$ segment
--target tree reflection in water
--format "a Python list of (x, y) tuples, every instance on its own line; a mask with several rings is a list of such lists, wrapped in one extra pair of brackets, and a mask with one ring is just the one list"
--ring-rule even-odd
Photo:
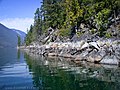
[(33, 82), (34, 86), (40, 90), (120, 90), (120, 77), (119, 79), (120, 73), (120, 68), (106, 68), (102, 66), (84, 66), (86, 65), (77, 66), (67, 60), (65, 60), (57, 58), (47, 58), (40, 56), (30, 56), (26, 54), (25, 55), (26, 61), (28, 65), (30, 74), (34, 75), (33, 76)]

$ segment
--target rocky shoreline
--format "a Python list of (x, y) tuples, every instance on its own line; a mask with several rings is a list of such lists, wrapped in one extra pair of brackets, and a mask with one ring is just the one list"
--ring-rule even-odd
[(59, 57), (70, 58), (76, 63), (80, 62), (78, 61), (83, 61), (95, 63), (102, 64), (116, 65), (120, 66), (120, 40), (116, 40), (106, 39), (107, 40), (90, 41), (92, 42), (84, 41), (84, 40), (73, 42), (51, 42), (48, 44), (40, 45), (35, 43), (31, 45), (27, 46), (21, 46), (20, 49), (23, 49), (29, 52), (30, 53), (36, 54), (38, 55), (42, 55), (50, 57), (52, 56), (53, 57)]

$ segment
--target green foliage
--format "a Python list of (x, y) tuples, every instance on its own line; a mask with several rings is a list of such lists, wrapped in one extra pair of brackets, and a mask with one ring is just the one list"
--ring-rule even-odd
[(22, 45), (21, 44), (21, 39), (19, 35), (17, 36), (18, 38), (18, 46)]
[(62, 29), (64, 28), (60, 29), (59, 34), (59, 36), (68, 37), (70, 34), (70, 30), (68, 29)]
[(42, 19), (41, 12), (39, 8), (37, 8), (35, 13), (34, 20), (34, 27), (33, 25), (34, 31), (33, 31), (35, 35), (36, 33), (36, 37), (37, 39), (37, 35), (41, 35), (42, 33)]
[(97, 15), (95, 15), (95, 19), (94, 20), (97, 25), (97, 29), (100, 30), (102, 26), (105, 28), (107, 28), (107, 25), (106, 25), (108, 22), (108, 20), (107, 20), (111, 10), (109, 9), (105, 9), (107, 8), (104, 9), (100, 11), (99, 11)]
[(107, 33), (104, 35), (108, 38), (111, 38), (111, 36), (112, 38), (111, 33)]
[[(83, 13), (83, 9), (80, 9), (80, 7), (78, 1), (79, 0), (65, 0), (65, 6), (66, 14), (66, 18), (65, 25), (70, 26), (68, 25), (72, 26), (77, 24), (78, 18), (79, 17), (81, 17)], [(68, 28), (69, 28), (69, 27), (68, 26)]]
[(60, 28), (61, 27), (64, 21), (65, 15), (65, 8), (63, 8), (63, 4), (62, 0), (43, 0), (43, 4), (41, 8), (42, 13), (43, 11), (43, 15), (44, 19), (43, 17), (43, 22), (45, 26), (45, 29), (49, 28), (47, 27), (51, 27)]
[(93, 34), (97, 31), (93, 28), (91, 30), (92, 35)]
[(78, 32), (76, 33), (79, 38), (83, 33), (82, 32)]
[(109, 9), (105, 9), (107, 8), (104, 9), (100, 11), (99, 11), (97, 15), (95, 15), (95, 19), (94, 20), (97, 26), (96, 28), (98, 29), (101, 34), (100, 34), (101, 36), (106, 29), (107, 29), (107, 25), (109, 21), (107, 20), (111, 10)]
[(35, 39), (35, 35), (34, 30), (32, 25), (31, 24), (29, 32), (27, 34), (25, 41), (26, 45), (30, 45), (32, 41), (33, 42)]
[[(64, 37), (71, 35), (70, 32), (71, 34), (70, 28), (76, 26), (78, 27), (76, 28), (80, 28), (80, 24), (83, 23), (85, 24), (85, 26), (90, 28), (92, 34), (97, 33), (98, 33), (100, 37), (105, 36), (109, 37), (111, 35), (105, 33), (108, 28), (108, 27), (111, 22), (110, 18), (113, 19), (119, 14), (120, 14), (120, 1), (118, 0), (43, 0), (41, 7), (36, 9), (35, 15), (34, 18), (34, 23), (31, 30), (31, 27), (26, 38), (26, 44), (29, 45), (32, 41), (37, 40), (38, 40), (38, 37), (42, 35), (42, 34), (46, 32), (46, 30), (50, 27), (55, 28), (53, 29), (57, 28), (59, 29), (59, 33), (57, 33), (61, 36), (66, 36)], [(83, 33), (78, 32), (77, 35), (79, 36)], [(95, 30), (97, 31), (94, 31)]]

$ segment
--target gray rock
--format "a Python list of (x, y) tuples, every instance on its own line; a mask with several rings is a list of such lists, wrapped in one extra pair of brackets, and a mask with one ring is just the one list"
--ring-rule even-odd
[(117, 56), (111, 55), (112, 56), (108, 55), (104, 57), (100, 62), (100, 63), (105, 64), (109, 64), (118, 65), (119, 63), (118, 59), (115, 57)]
[(85, 49), (85, 48), (89, 47), (89, 45), (86, 41), (82, 46), (81, 49)]
[(95, 49), (100, 50), (100, 46), (96, 43), (98, 42), (90, 42), (89, 45), (94, 47)]
[(102, 60), (103, 57), (97, 52), (98, 51), (94, 49), (94, 50), (90, 52), (87, 58), (87, 61), (91, 62), (98, 63)]

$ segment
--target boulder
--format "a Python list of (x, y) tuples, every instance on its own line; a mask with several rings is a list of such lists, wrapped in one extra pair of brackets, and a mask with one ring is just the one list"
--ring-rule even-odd
[(104, 57), (100, 62), (100, 63), (105, 64), (112, 64), (110, 65), (114, 64), (112, 65), (118, 65), (119, 63), (118, 59), (115, 57), (117, 56), (111, 55), (112, 56), (108, 55)]
[(87, 59), (88, 62), (99, 63), (101, 61), (102, 57), (100, 56), (94, 55), (96, 56), (88, 56)]
[(89, 54), (87, 58), (87, 61), (90, 62), (99, 63), (102, 59), (103, 58), (100, 54), (95, 48), (94, 50), (92, 50)]
[(85, 48), (89, 47), (89, 43), (86, 42), (82, 45), (81, 49), (85, 49)]
[(95, 49), (100, 50), (100, 46), (96, 43), (98, 42), (90, 42), (89, 45), (94, 47)]
[(75, 60), (81, 60), (84, 59), (80, 56), (82, 55), (75, 55), (74, 58), (75, 56)]
[(81, 58), (85, 58), (89, 53), (87, 50), (87, 49), (83, 51), (82, 51), (81, 55), (80, 53)]
[(59, 56), (66, 58), (72, 58), (74, 57), (70, 54), (59, 54)]
[(55, 53), (48, 53), (48, 56), (57, 56), (59, 54)]

